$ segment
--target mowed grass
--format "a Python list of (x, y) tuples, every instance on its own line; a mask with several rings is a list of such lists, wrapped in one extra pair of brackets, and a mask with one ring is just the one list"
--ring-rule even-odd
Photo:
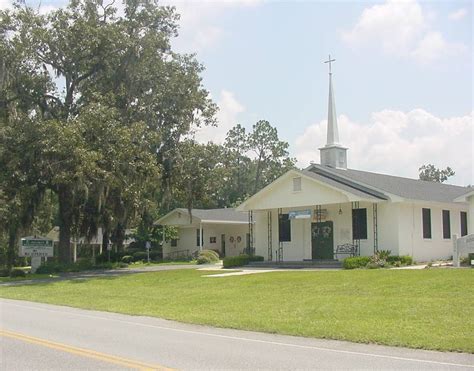
[(280, 272), (217, 278), (206, 278), (201, 276), (214, 273), (192, 270), (179, 270), (137, 274), (117, 277), (43, 283), (10, 287), (0, 287), (0, 297), (72, 306), (82, 308), (138, 315), (155, 316), (184, 322), (224, 327), (312, 337), (450, 351), (474, 352), (474, 270), (431, 269), (427, 270), (380, 270)]

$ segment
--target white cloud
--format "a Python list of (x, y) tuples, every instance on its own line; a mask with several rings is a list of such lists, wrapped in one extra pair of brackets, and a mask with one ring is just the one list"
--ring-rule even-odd
[(461, 8), (453, 12), (451, 12), (448, 16), (448, 18), (453, 21), (457, 21), (463, 19), (467, 14), (467, 9), (463, 8)]
[(11, 8), (12, 8), (12, 2), (9, 0), (0, 0), (0, 10), (5, 10)]
[(211, 141), (215, 143), (223, 143), (225, 139), (227, 132), (238, 123), (238, 116), (240, 113), (245, 111), (245, 107), (237, 100), (232, 92), (226, 90), (222, 90), (217, 104), (219, 108), (217, 115), (217, 127), (211, 126), (199, 128), (195, 129), (195, 138), (198, 142), (205, 143)]
[(354, 48), (373, 46), (381, 48), (384, 53), (401, 57), (412, 58), (421, 63), (430, 62), (442, 57), (451, 56), (463, 52), (467, 49), (463, 43), (449, 43), (439, 31), (431, 29), (435, 14), (425, 10), (416, 0), (399, 1), (395, 0), (390, 0), (383, 4), (365, 8), (353, 29), (340, 33), (343, 41)]
[[(370, 122), (366, 124), (358, 123), (343, 115), (338, 116), (341, 143), (349, 148), (348, 155), (348, 164), (350, 168), (416, 178), (418, 177), (418, 168), (423, 164), (432, 163), (438, 167), (451, 166), (456, 172), (454, 182), (461, 185), (474, 184), (473, 175), (473, 125), (474, 112), (462, 117), (440, 118), (422, 109), (415, 109), (408, 112), (385, 110), (373, 113)], [(323, 120), (308, 127), (303, 134), (296, 139), (296, 156), (299, 166), (307, 166), (312, 160), (319, 164), (319, 153), (318, 148), (325, 144), (327, 120)]]
[(429, 32), (421, 39), (417, 47), (410, 54), (417, 60), (422, 63), (427, 63), (442, 57), (444, 56), (447, 57), (457, 55), (467, 51), (467, 49), (465, 45), (461, 43), (448, 43), (440, 32)]
[(169, 0), (161, 3), (163, 5), (170, 5), (175, 6), (177, 11), (181, 15), (180, 24), (179, 37), (174, 41), (174, 45), (181, 51), (186, 52), (200, 52), (216, 45), (223, 37), (225, 33), (224, 29), (218, 25), (219, 21), (226, 12), (243, 7), (252, 7), (260, 4), (262, 0), (250, 0), (234, 1), (226, 0), (220, 1), (202, 0), (198, 1), (186, 0)]

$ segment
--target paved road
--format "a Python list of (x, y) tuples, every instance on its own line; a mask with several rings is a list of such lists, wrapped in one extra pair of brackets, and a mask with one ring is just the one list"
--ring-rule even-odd
[(474, 355), (454, 353), (442, 353), (344, 342), (302, 338), (233, 330), (212, 328), (178, 323), (155, 318), (131, 316), (13, 300), (0, 299), (0, 328), (4, 331), (0, 334), (2, 353), (2, 369), (63, 369), (127, 369), (154, 368), (195, 369), (397, 369), (408, 370), (431, 369), (474, 370)]

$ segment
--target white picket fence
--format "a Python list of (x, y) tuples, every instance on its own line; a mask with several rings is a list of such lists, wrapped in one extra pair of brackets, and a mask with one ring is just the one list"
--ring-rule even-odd
[(470, 253), (474, 253), (474, 234), (471, 234), (458, 238), (457, 235), (453, 235), (453, 264), (456, 268), (460, 266), (460, 258), (465, 257)]

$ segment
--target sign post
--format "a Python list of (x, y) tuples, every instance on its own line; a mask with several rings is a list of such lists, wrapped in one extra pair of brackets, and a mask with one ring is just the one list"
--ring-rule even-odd
[(20, 247), (19, 256), (27, 257), (31, 257), (31, 272), (35, 273), (37, 269), (41, 264), (42, 257), (50, 257), (54, 256), (53, 240), (47, 238), (41, 237), (25, 237), (21, 239)]
[(147, 262), (150, 263), (150, 254), (151, 242), (149, 241), (147, 241), (145, 247), (146, 245), (147, 255)]

